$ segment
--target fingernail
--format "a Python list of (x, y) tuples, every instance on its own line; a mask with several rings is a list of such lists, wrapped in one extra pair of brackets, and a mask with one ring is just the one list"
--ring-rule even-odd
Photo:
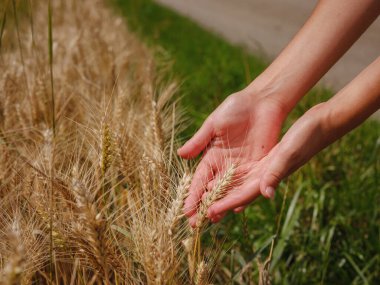
[(273, 199), (274, 197), (275, 192), (274, 188), (269, 186), (270, 187), (266, 187), (265, 192), (268, 198)]

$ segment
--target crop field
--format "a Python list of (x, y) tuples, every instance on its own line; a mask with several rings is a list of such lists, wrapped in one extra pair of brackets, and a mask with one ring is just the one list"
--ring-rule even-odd
[[(321, 153), (296, 173), (281, 184), (273, 201), (259, 198), (241, 214), (230, 214), (219, 224), (210, 224), (205, 215), (207, 208), (227, 191), (233, 177), (234, 165), (217, 181), (212, 194), (200, 204), (196, 228), (191, 228), (183, 214), (182, 209), (197, 161), (184, 161), (177, 156), (176, 150), (199, 127), (210, 112), (228, 95), (241, 89), (267, 67), (266, 61), (228, 43), (175, 13), (148, 0), (78, 1), (0, 0), (0, 284), (171, 284), (175, 285), (252, 284), (380, 284), (380, 123), (368, 121)], [(288, 118), (283, 131), (309, 107), (330, 97), (332, 92), (319, 87), (312, 90)]]

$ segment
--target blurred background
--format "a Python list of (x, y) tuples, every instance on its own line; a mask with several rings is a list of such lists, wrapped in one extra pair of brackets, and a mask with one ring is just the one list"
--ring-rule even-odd
[[(192, 19), (206, 28), (217, 33), (230, 42), (243, 46), (256, 54), (260, 54), (268, 58), (272, 59), (285, 47), (307, 19), (318, 1), (314, 0), (275, 0), (271, 1), (259, 0), (194, 0), (190, 1), (182, 0), (156, 0), (160, 3)], [(323, 84), (334, 89), (340, 89), (352, 79), (364, 68), (379, 56), (380, 46), (380, 19), (377, 19), (374, 23), (322, 80)]]

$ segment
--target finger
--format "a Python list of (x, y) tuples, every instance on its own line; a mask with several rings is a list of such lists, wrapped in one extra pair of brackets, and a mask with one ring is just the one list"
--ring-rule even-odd
[[(195, 228), (197, 223), (198, 216), (195, 212), (195, 214), (189, 218), (189, 223), (192, 228)], [(217, 223), (219, 222), (225, 217), (226, 213), (221, 213), (223, 214), (217, 215), (211, 219), (210, 219), (212, 223)]]
[(212, 223), (217, 223), (219, 222), (225, 217), (226, 213), (224, 213), (220, 215), (215, 215), (217, 216), (212, 219), (211, 220)]
[(226, 170), (229, 164), (226, 160), (220, 159), (217, 161), (219, 162), (214, 164), (213, 178), (208, 182), (206, 188), (208, 192), (213, 191), (225, 173)]
[(208, 217), (211, 219), (215, 218), (218, 215), (220, 215), (230, 210), (237, 208), (242, 207), (250, 203), (260, 195), (259, 182), (256, 178), (256, 180), (250, 183), (245, 184), (238, 188), (232, 190), (222, 199), (214, 203), (208, 210)]
[(214, 132), (211, 120), (207, 119), (203, 124), (200, 129), (196, 132), (192, 138), (185, 143), (182, 147), (177, 150), (178, 155), (182, 157), (187, 159), (196, 157), (198, 155), (203, 151), (210, 142), (214, 135)]
[(208, 182), (214, 178), (215, 172), (222, 167), (220, 164), (223, 163), (216, 152), (211, 149), (207, 154), (201, 161), (196, 170), (189, 189), (189, 195), (186, 199), (184, 205), (184, 212), (186, 216), (190, 217), (196, 212), (197, 208), (202, 196), (206, 189)]
[(209, 181), (206, 188), (207, 188), (207, 191), (212, 191), (214, 188), (217, 181), (216, 179), (213, 179)]
[[(197, 223), (198, 215), (198, 213), (196, 212), (189, 218), (189, 222), (191, 226), (191, 227), (195, 228)], [(206, 192), (205, 191), (202, 195), (201, 199), (203, 202), (203, 200), (207, 198), (205, 197), (209, 194)]]
[(201, 161), (196, 170), (191, 183), (189, 190), (189, 194), (185, 201), (184, 206), (184, 214), (190, 218), (196, 211), (198, 205), (205, 190), (207, 183), (213, 176), (213, 170), (207, 162)]
[(291, 158), (293, 155), (291, 151), (286, 151), (279, 149), (269, 162), (268, 166), (262, 177), (260, 181), (260, 190), (263, 196), (269, 199), (273, 199), (275, 194), (275, 190), (282, 179), (286, 177), (292, 167)]
[(237, 214), (237, 213), (241, 213), (242, 212), (246, 209), (247, 205), (243, 205), (245, 206), (236, 207), (238, 208), (233, 209), (233, 212)]

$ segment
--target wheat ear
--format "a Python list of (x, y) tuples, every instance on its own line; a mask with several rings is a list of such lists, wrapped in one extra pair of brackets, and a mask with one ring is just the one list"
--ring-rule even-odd
[(171, 237), (173, 235), (173, 231), (176, 227), (178, 223), (178, 222), (183, 215), (182, 212), (184, 201), (188, 193), (188, 191), (191, 181), (191, 175), (185, 173), (181, 179), (176, 190), (176, 197), (173, 202), (166, 215), (166, 222), (168, 229), (168, 233)]
[(5, 284), (12, 285), (21, 284), (21, 281), (24, 270), (25, 260), (24, 256), (25, 254), (25, 250), (22, 243), (20, 239), (20, 231), (19, 226), (17, 221), (15, 221), (11, 231), (8, 235), (10, 248), (12, 250), (13, 254), (11, 258), (8, 261), (2, 272), (0, 272), (0, 284)]
[(236, 167), (233, 163), (227, 170), (223, 176), (219, 179), (216, 185), (212, 191), (208, 193), (206, 197), (201, 203), (197, 214), (197, 218), (196, 227), (201, 228), (205, 223), (208, 208), (214, 203), (219, 200), (223, 198), (226, 194), (230, 186), (233, 181), (234, 174), (235, 174)]
[(113, 141), (112, 134), (110, 128), (108, 124), (104, 124), (102, 128), (101, 135), (101, 158), (100, 165), (102, 178), (104, 178), (107, 171), (111, 165), (113, 150)]
[(190, 280), (193, 280), (195, 271), (195, 257), (193, 253), (195, 239), (193, 234), (186, 239), (182, 241), (185, 251), (187, 254), (187, 258), (188, 270), (190, 278)]
[(198, 265), (197, 270), (196, 276), (196, 280), (195, 284), (198, 285), (208, 285), (209, 273), (209, 269), (207, 264), (202, 260)]

